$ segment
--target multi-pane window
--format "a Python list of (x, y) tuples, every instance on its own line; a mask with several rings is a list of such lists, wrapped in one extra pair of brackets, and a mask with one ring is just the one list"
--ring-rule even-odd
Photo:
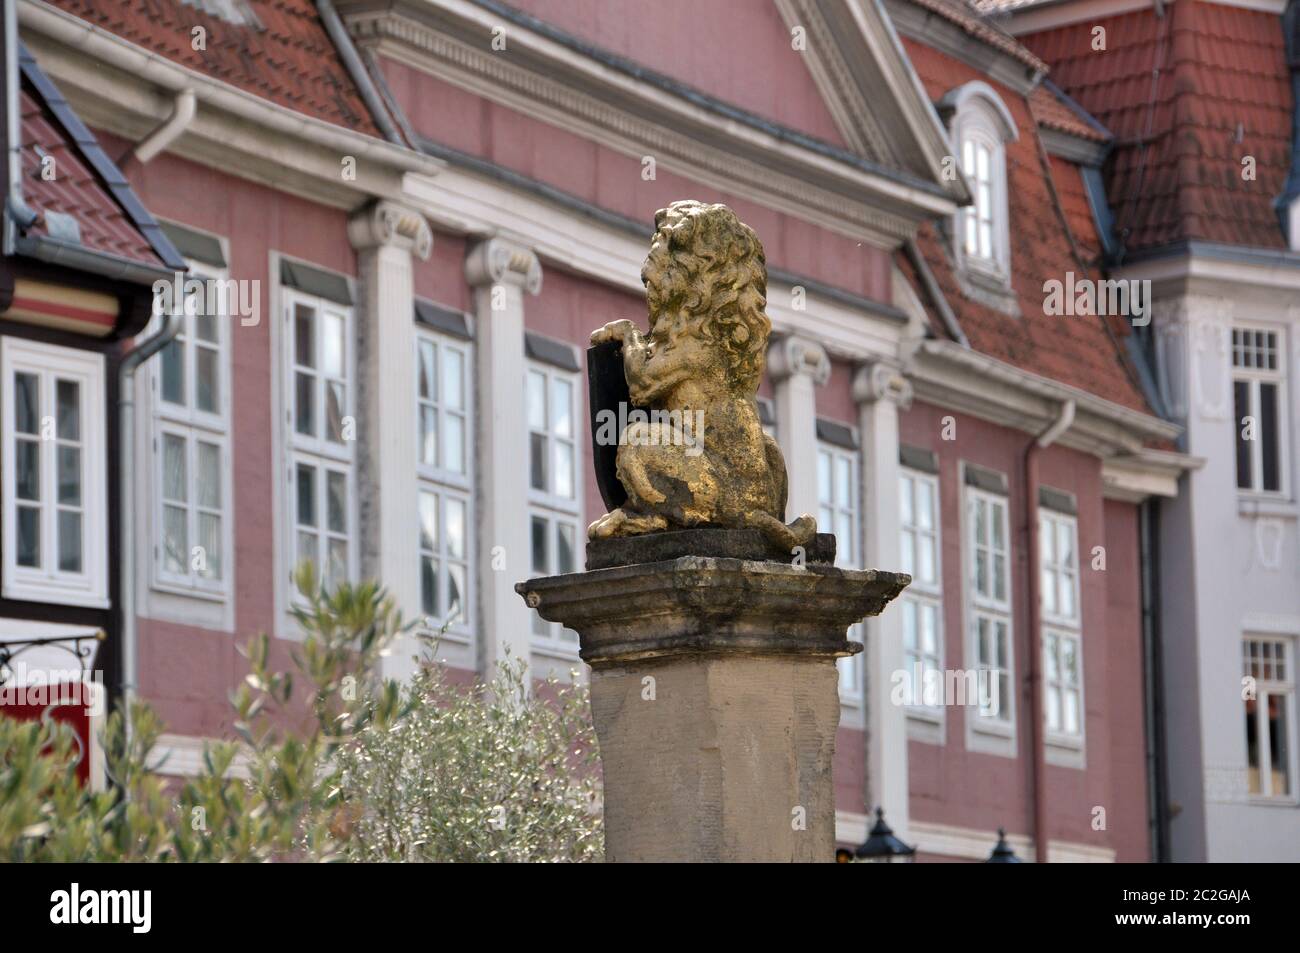
[(973, 192), (973, 204), (962, 211), (962, 233), (963, 249), (967, 258), (982, 260), (991, 264), (996, 264), (994, 205), (996, 192), (994, 179), (996, 151), (999, 147), (983, 135), (971, 133), (962, 142), (963, 171)]
[[(157, 527), (154, 546), (155, 585), (221, 592), (228, 574), (226, 543), (228, 501), (228, 322), (220, 294), (204, 292), (188, 295), (184, 304), (185, 315), (179, 334), (162, 350), (152, 379), (154, 415), (155, 499)], [(224, 288), (222, 277), (196, 272), (192, 275), (207, 287)]]
[(858, 488), (856, 453), (821, 442), (817, 450), (818, 470), (818, 526), (820, 531), (834, 533), (836, 537), (836, 564), (846, 568), (858, 568), (860, 564)]
[(419, 461), (422, 468), (464, 478), (468, 472), (468, 449), (467, 444), (469, 391), (467, 383), (469, 363), (467, 346), (438, 335), (420, 334), (417, 347), (417, 362)]
[(103, 359), (96, 354), (9, 338), (3, 344), (4, 472), (4, 592), (7, 597), (88, 605), (102, 605), (107, 596)]
[(162, 538), (155, 551), (159, 579), (217, 588), (225, 576), (223, 521), (224, 454), (222, 444), (205, 439), (198, 431), (187, 431), (161, 422), (157, 434), (160, 470), (158, 503), (161, 509)]
[(1041, 609), (1045, 619), (1076, 628), (1079, 626), (1079, 567), (1077, 549), (1077, 520), (1072, 516), (1047, 510), (1040, 510), (1039, 528)]
[(1049, 733), (1078, 737), (1082, 731), (1081, 676), (1080, 643), (1078, 635), (1048, 628), (1043, 635), (1043, 645), (1045, 726)]
[(469, 434), (472, 430), (469, 344), (440, 335), (420, 332), (416, 341), (416, 420), (419, 455), (419, 548), (422, 613), (435, 623), (458, 631), (469, 628), (469, 551), (472, 526)]
[(981, 698), (980, 715), (984, 723), (1010, 725), (1013, 715), (1010, 581), (1009, 576), (1010, 557), (1007, 501), (1005, 497), (967, 488), (967, 531), (972, 613), (971, 624), (975, 665), (979, 678)]
[[(579, 537), (579, 529), (576, 521), (559, 515), (535, 511), (530, 517), (531, 570), (534, 576), (544, 576), (577, 571), (577, 548)], [(533, 636), (545, 642), (551, 642), (576, 649), (578, 642), (577, 633), (556, 623), (547, 621), (534, 611), (533, 616)]]
[(926, 697), (926, 684), (942, 685), (941, 593), (939, 559), (939, 539), (938, 482), (935, 476), (905, 469), (900, 473), (900, 561), (902, 571), (913, 576), (913, 582), (903, 594), (901, 604), (907, 686), (921, 686), (922, 695), (915, 698), (909, 690), (907, 703), (916, 707), (935, 708), (943, 701), (938, 695)]
[[(530, 362), (526, 369), (525, 396), (529, 436), (529, 485), (531, 568), (534, 575), (548, 575), (579, 570), (578, 547), (581, 541), (576, 424), (578, 413), (577, 378), (575, 374), (545, 364)], [(534, 641), (576, 652), (578, 641), (576, 633), (556, 623), (545, 621), (534, 610), (532, 628)]]
[(525, 397), (529, 432), (529, 486), (533, 492), (562, 502), (576, 500), (577, 471), (576, 467), (575, 410), (576, 377), (572, 374), (538, 364), (528, 366)]
[(353, 457), (355, 427), (352, 412), (353, 389), (352, 319), (351, 310), (332, 302), (286, 290), (286, 313), (288, 389), (287, 400), (290, 435), (290, 498), (293, 517), (290, 550), (294, 566), (310, 561), (328, 588), (355, 577)]
[(1247, 683), (1244, 702), (1247, 749), (1247, 789), (1250, 794), (1264, 797), (1295, 798), (1297, 765), (1294, 745), (1296, 686), (1292, 651), (1294, 644), (1291, 639), (1250, 637), (1243, 642), (1243, 674), (1254, 681)]
[(463, 629), (468, 623), (468, 502), (464, 496), (434, 485), (422, 485), (419, 494), (419, 545), (422, 611), (426, 617), (456, 629)]
[(1242, 489), (1273, 493), (1285, 492), (1286, 443), (1285, 410), (1285, 354), (1281, 331), (1254, 327), (1237, 327), (1232, 329), (1232, 356), (1237, 485)]
[[(836, 537), (836, 565), (848, 569), (861, 569), (859, 499), (856, 455), (853, 451), (829, 444), (819, 443), (817, 452), (818, 468), (818, 527), (820, 531), (834, 533)], [(843, 700), (855, 702), (860, 701), (863, 693), (862, 654), (858, 654), (838, 660), (840, 696)], [(863, 641), (862, 625), (858, 624), (849, 628), (848, 639), (859, 642)]]
[(1044, 719), (1047, 733), (1076, 738), (1082, 734), (1081, 618), (1079, 600), (1079, 567), (1077, 549), (1077, 521), (1073, 516), (1044, 509), (1039, 512), (1039, 535), (1040, 606), (1044, 625), (1042, 640), (1044, 683)]

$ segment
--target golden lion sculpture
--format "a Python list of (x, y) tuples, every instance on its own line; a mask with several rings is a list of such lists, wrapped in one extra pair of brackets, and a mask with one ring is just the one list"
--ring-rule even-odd
[(766, 259), (758, 236), (725, 205), (682, 200), (656, 212), (652, 246), (640, 274), (646, 287), (650, 332), (645, 336), (631, 320), (613, 321), (592, 333), (591, 344), (621, 341), (625, 375), (633, 405), (650, 410), (649, 421), (630, 421), (618, 438), (617, 476), (629, 496), (625, 503), (592, 523), (587, 534), (593, 539), (699, 527), (756, 528), (775, 545), (787, 550), (807, 544), (817, 532), (814, 518), (805, 514), (788, 525), (783, 522), (787, 493), (787, 475), (780, 448), (761, 428), (756, 399), (771, 327), (766, 314)]

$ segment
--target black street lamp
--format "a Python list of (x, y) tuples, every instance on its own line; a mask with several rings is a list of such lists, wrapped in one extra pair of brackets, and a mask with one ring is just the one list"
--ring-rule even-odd
[(985, 863), (1023, 863), (1021, 859), (1016, 856), (1012, 848), (1005, 839), (1005, 828), (998, 828), (998, 841)]
[(906, 844), (896, 837), (891, 828), (883, 821), (883, 809), (878, 807), (876, 811), (876, 820), (865, 842), (856, 848), (855, 855), (860, 862), (886, 863), (914, 863), (916, 848)]

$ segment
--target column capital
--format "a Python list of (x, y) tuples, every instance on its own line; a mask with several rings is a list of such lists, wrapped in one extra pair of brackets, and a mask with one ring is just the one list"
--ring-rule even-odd
[(500, 237), (490, 237), (474, 246), (467, 257), (465, 265), (466, 280), (473, 287), (500, 284), (512, 284), (534, 295), (540, 292), (542, 280), (542, 268), (536, 253), (530, 248)]
[(388, 200), (378, 200), (354, 214), (348, 221), (348, 237), (354, 248), (363, 250), (385, 245), (404, 247), (423, 260), (427, 260), (431, 253), (433, 242), (432, 233), (423, 215), (411, 208)]
[(767, 358), (769, 371), (774, 381), (782, 381), (800, 374), (808, 376), (816, 385), (826, 385), (832, 369), (830, 359), (824, 348), (816, 342), (796, 335), (790, 335), (773, 342), (769, 347)]
[(909, 408), (913, 397), (913, 387), (897, 365), (884, 361), (871, 361), (860, 366), (855, 374), (852, 390), (854, 399), (858, 404), (873, 403), (882, 399), (892, 401), (903, 409)]

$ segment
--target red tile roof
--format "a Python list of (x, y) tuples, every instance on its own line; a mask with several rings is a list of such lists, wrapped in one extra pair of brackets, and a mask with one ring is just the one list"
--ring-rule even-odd
[(1091, 122), (1061, 96), (1051, 84), (1044, 82), (1035, 87), (1030, 97), (1030, 107), (1037, 122), (1041, 126), (1053, 129), (1094, 142), (1103, 143), (1111, 140), (1108, 132), (1095, 121)]
[(76, 222), (79, 234), (75, 240), (85, 249), (159, 268), (183, 267), (183, 263), (119, 171), (25, 49), (20, 54), (23, 80), (19, 93), (21, 187), (25, 203), (40, 217), (25, 233), (69, 239), (50, 229), (50, 216), (55, 213), (69, 216)]
[[(1012, 114), (1021, 135), (1006, 147), (1010, 225), (1011, 288), (1020, 314), (1010, 315), (965, 294), (957, 275), (950, 241), (931, 223), (918, 233), (918, 246), (973, 349), (1024, 370), (1078, 388), (1132, 409), (1151, 414), (1121, 343), (1129, 329), (1122, 320), (1109, 323), (1098, 317), (1045, 315), (1043, 283), (1053, 278), (1065, 282), (1067, 273), (1096, 280), (1099, 241), (1078, 167), (1062, 159), (1045, 159), (1030, 102), (971, 67), (924, 45), (905, 39), (903, 45), (931, 99), (974, 79), (983, 79), (994, 87)], [(918, 296), (931, 313), (932, 330), (939, 339), (949, 337), (915, 280)], [(915, 278), (902, 255), (898, 259), (906, 275)]]
[(925, 8), (959, 26), (967, 33), (1008, 54), (1037, 71), (1045, 72), (1047, 67), (1036, 55), (996, 24), (982, 18), (980, 12), (966, 0), (909, 0), (914, 4)]
[[(1202, 2), (1171, 3), (1162, 19), (1149, 9), (1045, 31), (1020, 38), (1052, 65), (1052, 79), (1115, 134), (1115, 147), (1106, 169), (1109, 200), (1115, 217), (1116, 236), (1129, 252), (1190, 239), (1281, 249), (1286, 244), (1271, 202), (1282, 191), (1290, 162), (1292, 103), (1280, 18), (1274, 14)], [(1106, 27), (1106, 51), (1091, 50), (1092, 30), (1097, 25)], [(1254, 157), (1255, 180), (1243, 179), (1243, 157)]]
[[(244, 0), (261, 25), (233, 23), (179, 0), (45, 0), (49, 4), (77, 16), (182, 65), (299, 112), (379, 138), (381, 134), (310, 0)], [(191, 41), (192, 29), (202, 26), (206, 34), (206, 50), (193, 50)]]

